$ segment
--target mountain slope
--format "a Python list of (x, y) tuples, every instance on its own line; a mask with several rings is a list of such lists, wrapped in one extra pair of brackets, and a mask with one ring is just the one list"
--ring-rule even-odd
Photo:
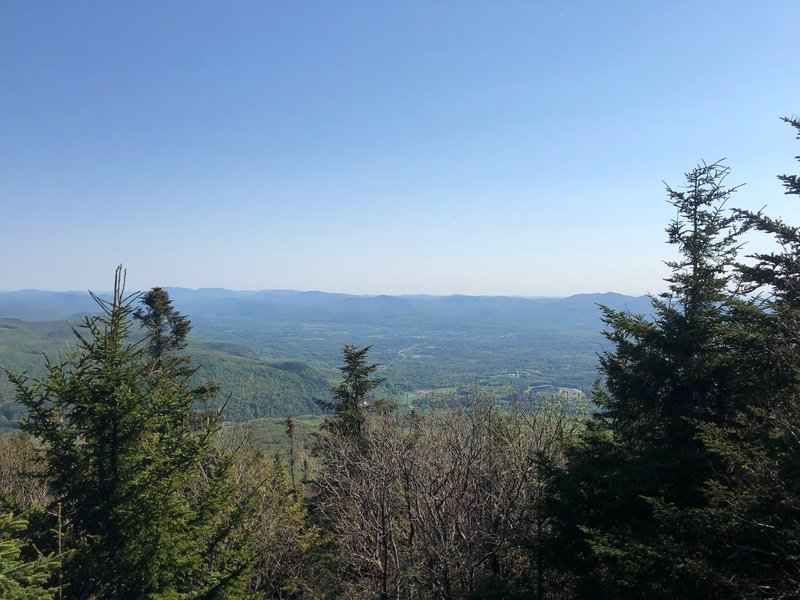
[[(226, 402), (226, 418), (238, 420), (243, 419), (320, 413), (315, 400), (327, 397), (329, 388), (337, 375), (335, 370), (296, 361), (266, 361), (244, 346), (230, 343), (208, 343), (192, 340), (187, 350), (196, 368), (195, 381), (214, 380), (220, 387), (220, 402)], [(46, 358), (54, 362), (65, 359), (69, 350), (74, 348), (74, 337), (68, 323), (64, 321), (48, 322), (28, 322), (12, 319), (0, 319), (0, 364), (9, 371), (26, 372), (34, 379), (46, 375)], [(22, 416), (22, 408), (13, 402), (14, 390), (5, 377), (0, 377), (0, 402), (0, 427)]]
[[(337, 379), (343, 344), (372, 345), (371, 359), (383, 364), (384, 392), (398, 396), (477, 383), (493, 387), (504, 395), (510, 389), (552, 385), (589, 390), (596, 376), (597, 353), (603, 350), (599, 304), (648, 314), (650, 299), (613, 294), (584, 294), (563, 298), (478, 297), (466, 296), (361, 296), (280, 290), (241, 292), (219, 289), (169, 289), (177, 309), (191, 318), (193, 326), (189, 351), (199, 369), (197, 379), (215, 379), (221, 385), (229, 419), (311, 413), (317, 411), (315, 399), (326, 397), (329, 384)], [(43, 373), (43, 353), (52, 358), (65, 350), (72, 334), (63, 319), (78, 312), (90, 312), (96, 307), (87, 293), (25, 291), (0, 294), (0, 330), (0, 363), (13, 370), (28, 370), (37, 377)], [(8, 418), (19, 414), (12, 406), (0, 409)], [(8, 384), (0, 379), (0, 395), (9, 396)]]

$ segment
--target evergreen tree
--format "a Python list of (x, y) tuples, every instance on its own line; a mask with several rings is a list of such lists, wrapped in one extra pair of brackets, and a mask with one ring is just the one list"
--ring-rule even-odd
[[(353, 496), (352, 481), (362, 476), (370, 449), (368, 437), (367, 404), (370, 394), (384, 379), (372, 375), (379, 368), (379, 364), (368, 364), (367, 357), (370, 347), (359, 348), (347, 344), (343, 348), (344, 364), (340, 369), (343, 377), (339, 384), (331, 388), (332, 401), (317, 401), (322, 408), (333, 411), (333, 415), (325, 420), (311, 450), (320, 462), (315, 478), (311, 483), (309, 506), (312, 517), (320, 527), (336, 534), (328, 539), (327, 551), (333, 556), (338, 552), (341, 541), (337, 525), (338, 510), (346, 511), (356, 500)], [(341, 585), (346, 581), (360, 580), (363, 574), (348, 572), (345, 559), (341, 564), (338, 560), (330, 564), (341, 578)], [(342, 589), (336, 589), (332, 592), (336, 598), (343, 594)], [(334, 510), (325, 510), (333, 505)]]
[(148, 352), (153, 359), (160, 360), (167, 354), (184, 349), (186, 345), (186, 338), (191, 329), (191, 323), (189, 319), (174, 309), (172, 302), (167, 291), (159, 287), (155, 287), (141, 296), (141, 306), (133, 312), (134, 318), (139, 321), (148, 333)]
[(320, 405), (324, 408), (334, 412), (333, 418), (326, 423), (327, 427), (343, 435), (358, 439), (362, 437), (364, 421), (364, 413), (370, 393), (383, 382), (384, 378), (371, 376), (381, 365), (367, 363), (367, 356), (371, 347), (358, 348), (350, 345), (344, 345), (343, 350), (345, 365), (339, 368), (342, 374), (342, 381), (330, 390), (333, 396), (333, 401), (321, 401)]
[(670, 263), (669, 293), (653, 300), (653, 319), (603, 308), (606, 336), (614, 346), (599, 359), (604, 384), (596, 389), (594, 399), (599, 408), (576, 446), (570, 451), (567, 469), (554, 472), (549, 505), (554, 527), (550, 555), (555, 567), (574, 576), (577, 597), (651, 598), (700, 597), (713, 593), (695, 568), (696, 532), (686, 531), (681, 516), (705, 506), (705, 482), (713, 474), (714, 459), (697, 436), (703, 423), (721, 423), (734, 411), (743, 392), (726, 335), (736, 300), (727, 290), (736, 250), (735, 216), (723, 211), (732, 190), (723, 185), (729, 169), (718, 163), (700, 165), (688, 174), (685, 190), (666, 189), (671, 203), (677, 208), (677, 217), (667, 229), (669, 242), (679, 249), (680, 259)]
[[(709, 523), (708, 550), (705, 558), (708, 573), (732, 596), (760, 598), (795, 598), (800, 596), (800, 344), (800, 229), (760, 213), (737, 211), (746, 227), (773, 237), (781, 251), (756, 253), (750, 263), (738, 265), (743, 288), (754, 295), (742, 311), (737, 340), (741, 349), (739, 368), (743, 376), (754, 382), (746, 406), (724, 425), (709, 424), (700, 431), (702, 439), (722, 461), (717, 476), (707, 482), (708, 507), (697, 516), (698, 521)], [(800, 195), (800, 181), (797, 176), (783, 174), (780, 178), (788, 195)], [(785, 119), (797, 132), (800, 140), (800, 119)]]
[[(188, 335), (191, 330), (191, 321), (175, 309), (167, 291), (159, 287), (155, 287), (140, 296), (139, 305), (133, 313), (133, 317), (145, 332), (147, 343), (147, 353), (155, 368), (160, 369), (168, 366), (176, 375), (191, 377), (197, 372), (192, 368), (190, 358), (179, 351), (186, 348)], [(205, 403), (215, 400), (219, 392), (219, 385), (213, 381), (206, 381), (191, 390), (198, 400)]]
[(57, 502), (61, 502), (70, 557), (65, 568), (65, 598), (125, 599), (130, 598), (241, 598), (250, 562), (236, 528), (243, 519), (243, 507), (226, 505), (233, 493), (228, 461), (214, 448), (214, 438), (219, 426), (220, 413), (199, 418), (191, 410), (196, 397), (189, 388), (189, 373), (182, 361), (162, 361), (163, 352), (179, 348), (181, 341), (156, 323), (145, 344), (130, 340), (135, 295), (124, 297), (124, 273), (118, 268), (111, 302), (93, 295), (103, 313), (87, 319), (75, 331), (77, 349), (62, 363), (48, 363), (48, 377), (34, 382), (21, 375), (11, 376), (17, 388), (17, 399), (30, 411), (22, 428), (41, 440), (45, 474)]
[(27, 524), (25, 519), (10, 513), (0, 514), (0, 598), (7, 600), (52, 600), (56, 590), (47, 584), (57, 564), (58, 558), (51, 556), (45, 557), (37, 552), (37, 557), (32, 560), (25, 560), (22, 556), (22, 551), (25, 544), (18, 536), (25, 531)]

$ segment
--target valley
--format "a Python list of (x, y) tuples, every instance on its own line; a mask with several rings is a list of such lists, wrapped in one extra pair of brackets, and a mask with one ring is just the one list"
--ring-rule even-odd
[[(226, 419), (234, 420), (319, 414), (318, 400), (329, 398), (328, 388), (338, 379), (342, 345), (371, 346), (370, 358), (381, 365), (380, 375), (386, 379), (378, 394), (404, 404), (423, 407), (432, 396), (474, 386), (491, 388), (499, 399), (530, 389), (572, 388), (588, 393), (596, 377), (597, 354), (604, 349), (599, 304), (636, 312), (650, 311), (649, 299), (615, 294), (587, 294), (562, 298), (533, 298), (449, 296), (370, 296), (282, 291), (241, 292), (228, 290), (168, 288), (176, 308), (193, 321), (188, 350), (197, 369), (196, 381), (213, 380), (221, 387), (220, 399), (226, 402)], [(45, 374), (44, 354), (52, 359), (67, 352), (73, 335), (69, 323), (78, 324), (81, 314), (90, 314), (96, 308), (88, 293), (23, 291), (0, 293), (0, 364), (11, 371), (25, 371), (35, 378)], [(22, 414), (5, 379), (0, 384), (0, 397), (10, 401), (0, 404), (1, 423), (8, 428)]]

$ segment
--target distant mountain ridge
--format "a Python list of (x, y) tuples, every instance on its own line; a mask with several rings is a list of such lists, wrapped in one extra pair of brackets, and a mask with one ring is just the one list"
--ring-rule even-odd
[[(604, 350), (600, 305), (647, 315), (651, 309), (650, 299), (613, 293), (581, 294), (563, 298), (537, 298), (452, 295), (365, 296), (284, 290), (240, 291), (210, 288), (195, 290), (167, 287), (177, 309), (188, 316), (193, 324), (188, 351), (200, 368), (199, 377), (217, 380), (227, 401), (229, 419), (307, 414), (318, 410), (316, 401), (327, 397), (329, 386), (338, 379), (342, 345), (372, 346), (369, 358), (382, 365), (381, 373), (386, 379), (381, 392), (410, 403), (423, 401), (430, 390), (454, 390), (475, 384), (490, 387), (501, 397), (530, 388), (569, 387), (589, 392), (597, 374), (597, 355)], [(24, 290), (0, 293), (0, 363), (13, 370), (29, 371), (34, 377), (43, 374), (44, 354), (56, 358), (73, 338), (67, 321), (77, 322), (80, 315), (98, 312), (89, 293)], [(18, 406), (0, 404), (0, 421), (19, 417)], [(0, 396), (11, 397), (12, 389), (0, 379)]]
[[(336, 318), (357, 317), (368, 318), (414, 314), (441, 317), (449, 315), (458, 318), (505, 319), (515, 317), (525, 319), (542, 310), (542, 319), (555, 316), (558, 311), (603, 304), (619, 310), (629, 309), (635, 312), (649, 312), (649, 300), (647, 296), (629, 296), (612, 292), (579, 294), (561, 298), (557, 297), (480, 296), (460, 295), (439, 296), (427, 295), (357, 295), (311, 291), (279, 290), (242, 291), (219, 288), (207, 288), (193, 289), (167, 286), (176, 308), (191, 318), (203, 318), (217, 314), (244, 311), (244, 315), (291, 318), (306, 318), (302, 311), (313, 310), (317, 317)], [(0, 317), (40, 322), (71, 318), (80, 314), (90, 314), (96, 310), (96, 305), (87, 292), (58, 292), (39, 290), (0, 291)], [(107, 293), (99, 292), (100, 297), (108, 297)]]

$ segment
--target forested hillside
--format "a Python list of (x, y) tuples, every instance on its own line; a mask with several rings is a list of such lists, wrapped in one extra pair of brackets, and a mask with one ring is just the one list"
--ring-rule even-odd
[[(598, 304), (635, 312), (649, 312), (648, 299), (614, 294), (588, 294), (563, 298), (530, 299), (498, 297), (354, 296), (316, 292), (193, 290), (167, 288), (177, 308), (191, 317), (193, 328), (189, 346), (198, 370), (196, 380), (213, 379), (221, 386), (221, 397), (227, 399), (226, 418), (233, 419), (318, 413), (317, 401), (324, 398), (333, 380), (341, 346), (351, 342), (372, 346), (372, 356), (381, 363), (385, 383), (381, 392), (400, 402), (423, 405), (430, 390), (463, 388), (477, 384), (493, 388), (500, 396), (534, 387), (568, 387), (589, 391), (597, 375), (596, 357), (603, 347)], [(77, 313), (95, 311), (87, 293), (27, 292), (0, 293), (0, 365), (37, 376), (44, 373), (43, 353), (53, 359), (66, 350), (72, 334), (66, 319), (77, 322)], [(12, 420), (21, 413), (13, 403), (0, 406), (0, 418)], [(1, 381), (0, 395), (10, 395), (9, 383)]]
[[(203, 342), (195, 339), (190, 346), (194, 364), (197, 370), (192, 380), (197, 384), (211, 379), (220, 386), (221, 393), (218, 401), (226, 403), (226, 418), (238, 420), (267, 416), (286, 416), (319, 413), (318, 400), (327, 397), (327, 391), (335, 377), (335, 370), (318, 363), (314, 365), (296, 360), (271, 360), (260, 358), (253, 350), (238, 344), (223, 342)], [(13, 372), (27, 372), (33, 377), (42, 377), (46, 372), (45, 355), (53, 363), (66, 358), (69, 351), (75, 349), (74, 338), (68, 321), (32, 322), (0, 318), (0, 365)], [(0, 398), (7, 400), (0, 405), (0, 428), (14, 426), (14, 421), (24, 414), (23, 408), (13, 401), (13, 388), (5, 377), (0, 382)]]

